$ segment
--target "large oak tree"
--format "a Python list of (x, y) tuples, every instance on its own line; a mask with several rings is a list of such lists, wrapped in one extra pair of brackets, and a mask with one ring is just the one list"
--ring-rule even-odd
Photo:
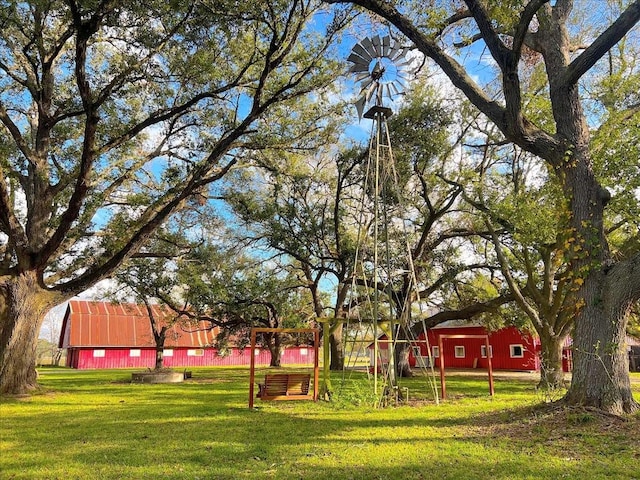
[(292, 116), (294, 101), (329, 84), (335, 76), (327, 52), (348, 16), (346, 9), (308, 29), (307, 24), (321, 12), (314, 0), (184, 2), (168, 1), (124, 2), (109, 0), (90, 2), (64, 1), (2, 2), (0, 10), (0, 256), (0, 393), (22, 393), (36, 386), (35, 349), (39, 329), (47, 310), (111, 275), (125, 259), (140, 253), (149, 237), (188, 202), (206, 197), (208, 187), (242, 162), (244, 152), (292, 143), (301, 137), (301, 126), (318, 126), (314, 107)]

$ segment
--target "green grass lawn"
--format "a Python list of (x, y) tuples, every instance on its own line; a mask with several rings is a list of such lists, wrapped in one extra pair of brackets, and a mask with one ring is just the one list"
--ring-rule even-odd
[[(344, 384), (336, 378), (333, 383), (337, 392), (333, 402), (259, 402), (253, 411), (248, 410), (248, 369), (217, 368), (193, 369), (193, 379), (182, 384), (160, 385), (129, 384), (131, 370), (83, 371), (40, 369), (43, 393), (26, 398), (3, 398), (0, 407), (0, 479), (446, 479), (640, 479), (640, 415), (625, 419), (601, 415), (592, 411), (540, 406), (544, 396), (534, 390), (535, 380), (496, 378), (496, 397), (488, 397), (486, 377), (447, 375), (448, 400), (438, 405), (425, 399), (428, 386), (424, 378), (409, 380), (410, 405), (380, 409), (371, 408), (368, 382), (355, 375)], [(640, 374), (631, 374), (635, 392), (640, 398)]]

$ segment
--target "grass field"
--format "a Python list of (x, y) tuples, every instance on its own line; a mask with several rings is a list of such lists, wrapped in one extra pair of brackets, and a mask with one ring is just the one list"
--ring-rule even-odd
[[(425, 379), (412, 379), (408, 391), (412, 405), (380, 409), (371, 408), (368, 382), (356, 376), (345, 383), (334, 381), (337, 392), (333, 402), (259, 402), (253, 412), (247, 408), (248, 376), (247, 369), (215, 368), (193, 370), (193, 379), (181, 384), (159, 385), (129, 384), (131, 370), (79, 371), (41, 368), (42, 393), (27, 398), (3, 398), (0, 407), (0, 479), (453, 479), (640, 479), (640, 414), (626, 419), (601, 415), (593, 411), (542, 406), (543, 395), (534, 391), (535, 378), (496, 378), (496, 397), (487, 396), (487, 380), (480, 376), (448, 375), (447, 388), (450, 399), (439, 405), (420, 400), (421, 393), (427, 389)], [(640, 399), (640, 374), (631, 374), (635, 393)]]

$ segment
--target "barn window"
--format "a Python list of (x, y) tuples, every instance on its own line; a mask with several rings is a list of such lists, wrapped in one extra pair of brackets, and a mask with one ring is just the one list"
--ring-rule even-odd
[(93, 357), (105, 357), (105, 350), (103, 349), (99, 349), (97, 350), (93, 350)]
[(463, 346), (455, 346), (454, 354), (455, 358), (465, 358), (465, 347)]
[(510, 347), (510, 354), (511, 358), (523, 358), (524, 356), (524, 350), (523, 345), (517, 344), (511, 344)]
[(140, 357), (141, 355), (141, 350), (139, 349), (130, 349), (130, 357)]
[(412, 347), (413, 355), (416, 358), (421, 356), (422, 355), (421, 350), (422, 349), (418, 346), (414, 346)]
[(432, 346), (432, 356), (435, 358), (439, 358), (439, 346)]
[(300, 348), (299, 352), (301, 356), (307, 356), (308, 354), (308, 349), (306, 348)]
[(163, 356), (166, 357), (172, 357), (173, 355), (173, 349), (164, 349), (163, 352)]
[(204, 349), (190, 349), (188, 350), (187, 351), (187, 356), (204, 356)]
[[(486, 358), (487, 356), (486, 349), (486, 345), (481, 345), (481, 356), (482, 358)], [(493, 358), (493, 354), (492, 347), (490, 344), (489, 349), (489, 350), (491, 358)]]

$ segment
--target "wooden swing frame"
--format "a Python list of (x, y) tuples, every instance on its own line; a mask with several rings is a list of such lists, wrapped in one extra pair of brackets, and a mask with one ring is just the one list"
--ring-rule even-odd
[(491, 355), (491, 350), (489, 342), (489, 335), (455, 334), (444, 334), (438, 336), (439, 360), (440, 367), (441, 393), (441, 398), (446, 399), (445, 361), (445, 357), (443, 347), (443, 339), (484, 339), (487, 353), (488, 375), (490, 396), (494, 396), (494, 385)]
[(253, 410), (255, 395), (255, 361), (256, 337), (258, 333), (313, 333), (314, 337), (314, 343), (313, 348), (314, 354), (313, 377), (313, 391), (309, 392), (308, 379), (305, 387), (305, 379), (298, 374), (274, 374), (265, 376), (265, 382), (260, 389), (260, 399), (265, 400), (310, 400), (317, 401), (318, 397), (319, 367), (319, 344), (320, 336), (319, 329), (313, 328), (251, 328), (251, 335), (250, 380), (249, 393), (249, 408)]

